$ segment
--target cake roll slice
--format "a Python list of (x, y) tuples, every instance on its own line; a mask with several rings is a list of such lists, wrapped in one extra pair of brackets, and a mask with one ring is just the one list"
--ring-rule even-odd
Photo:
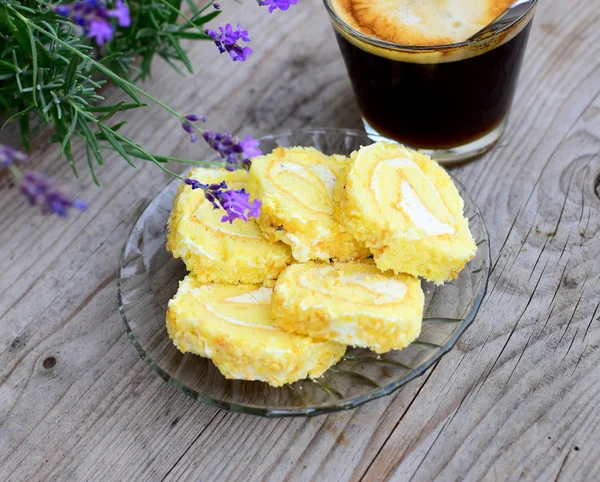
[(399, 145), (382, 142), (362, 148), (352, 155), (351, 162), (347, 168), (344, 188), (340, 190), (340, 201), (336, 213), (338, 218), (357, 239), (365, 243), (372, 253), (378, 267), (382, 270), (392, 270), (397, 273), (407, 273), (439, 284), (457, 277), (459, 273), (476, 254), (477, 247), (469, 230), (468, 221), (463, 214), (463, 201), (456, 187), (446, 171), (430, 158), (422, 153), (407, 149)]
[[(292, 261), (290, 248), (282, 242), (271, 242), (264, 238), (255, 218), (250, 218), (247, 222), (238, 218), (231, 223), (221, 222), (223, 211), (215, 208), (205, 197), (204, 192), (200, 189), (193, 190), (191, 186), (182, 183), (174, 200), (174, 206), (168, 222), (167, 249), (177, 258), (181, 258), (189, 270), (202, 282), (237, 283), (260, 283), (269, 279), (276, 279), (285, 266)], [(226, 182), (229, 189), (245, 189), (249, 177), (247, 171), (241, 170), (230, 172), (224, 169), (214, 169), (198, 168), (191, 171), (187, 176), (204, 184)]]
[(271, 297), (273, 289), (256, 285), (202, 284), (189, 274), (180, 284), (177, 294), (169, 303), (167, 315), (167, 327), (169, 335), (178, 349), (183, 353), (190, 352), (210, 359), (227, 379), (254, 380), (262, 381), (276, 387), (308, 377), (315, 378), (321, 376), (329, 367), (338, 362), (347, 348), (339, 343), (314, 340), (307, 336), (287, 333), (280, 328), (275, 321), (271, 307)]
[(369, 256), (368, 250), (340, 225), (333, 216), (334, 207), (336, 203), (334, 196), (337, 179), (348, 159), (343, 156), (327, 156), (313, 148), (285, 148), (281, 147), (274, 150), (271, 154), (254, 158), (251, 165), (249, 188), (262, 202), (261, 216), (258, 222), (266, 238), (272, 241), (282, 241), (291, 247), (293, 256), (297, 261), (304, 262), (312, 259), (327, 260), (334, 258), (340, 260), (360, 259)]
[(378, 353), (404, 348), (417, 338), (421, 329), (424, 300), (419, 278), (404, 274), (382, 273), (371, 260), (343, 263), (319, 263), (313, 262), (291, 265), (283, 271), (275, 285), (273, 299), (273, 310), (278, 324), (288, 332), (308, 335), (316, 339), (327, 340), (357, 347), (369, 348)]

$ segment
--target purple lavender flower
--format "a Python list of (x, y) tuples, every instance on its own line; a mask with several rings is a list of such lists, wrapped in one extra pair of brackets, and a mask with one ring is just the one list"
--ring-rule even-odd
[(91, 20), (89, 23), (87, 34), (89, 38), (94, 39), (97, 45), (101, 46), (106, 42), (111, 40), (114, 33), (114, 29), (113, 25), (101, 19), (99, 20)]
[(12, 147), (0, 144), (0, 170), (8, 167), (16, 161), (23, 162), (27, 160), (27, 155), (24, 153), (16, 150)]
[(297, 4), (298, 0), (257, 0), (260, 6), (269, 6), (269, 13), (272, 13), (274, 10), (279, 9), (283, 11), (287, 10), (293, 4)]
[(216, 2), (214, 4), (213, 2), (213, 7), (218, 10), (222, 9), (221, 8), (220, 4)]
[(116, 0), (115, 9), (107, 9), (105, 1), (96, 0), (79, 0), (70, 4), (62, 4), (55, 6), (54, 11), (59, 15), (71, 18), (76, 24), (82, 27), (84, 34), (95, 40), (98, 45), (102, 45), (113, 38), (115, 30), (114, 26), (109, 19), (116, 18), (117, 22), (120, 27), (127, 27), (131, 25), (131, 20), (128, 6), (121, 0)]
[(36, 205), (40, 207), (42, 213), (47, 214), (53, 213), (63, 217), (67, 216), (69, 209), (75, 208), (83, 212), (87, 207), (83, 201), (74, 200), (68, 193), (57, 186), (55, 181), (42, 173), (34, 171), (30, 171), (25, 173), (20, 185), (20, 191), (27, 199), (31, 205)]
[(217, 151), (226, 161), (226, 169), (232, 171), (241, 167), (248, 169), (251, 162), (249, 158), (261, 155), (262, 151), (258, 147), (258, 141), (254, 140), (250, 135), (244, 140), (240, 141), (237, 137), (233, 137), (230, 133), (221, 133), (213, 131), (204, 131), (203, 136), (210, 147)]
[(194, 131), (194, 127), (188, 122), (183, 122), (181, 125), (184, 130), (188, 133), (190, 134), (190, 140), (193, 144), (194, 143), (198, 140)]
[(110, 10), (106, 13), (109, 17), (116, 18), (120, 27), (129, 27), (131, 24), (131, 19), (130, 15), (129, 6), (121, 1), (123, 0), (116, 0), (115, 10)]
[(246, 60), (248, 56), (252, 54), (252, 49), (246, 46), (242, 47), (236, 42), (241, 41), (250, 42), (248, 31), (243, 30), (239, 22), (235, 31), (229, 23), (224, 26), (219, 27), (220, 32), (213, 30), (206, 30), (206, 34), (210, 35), (214, 40), (216, 45), (221, 53), (228, 52), (232, 60), (242, 62)]
[[(238, 218), (247, 221), (251, 217), (259, 217), (260, 215), (262, 203), (256, 198), (251, 204), (249, 201), (249, 193), (246, 192), (244, 188), (240, 190), (229, 190), (222, 193), (221, 200), (221, 204), (227, 213), (220, 221), (232, 223), (234, 219)], [(244, 214), (246, 210), (248, 214)]]
[(65, 17), (69, 16), (70, 12), (70, 7), (66, 5), (57, 5), (55, 8), (55, 13), (57, 13), (57, 14)]
[(215, 209), (221, 208), (225, 210), (227, 214), (222, 217), (221, 222), (228, 222), (231, 224), (236, 219), (241, 219), (246, 222), (251, 217), (259, 217), (262, 204), (257, 198), (251, 204), (249, 201), (249, 194), (244, 189), (238, 190), (227, 190), (227, 185), (224, 180), (219, 184), (203, 184), (194, 179), (186, 178), (184, 182), (192, 187), (192, 189), (200, 189), (204, 190), (205, 197), (212, 204)]
[(249, 134), (245, 140), (240, 141), (239, 143), (243, 150), (244, 157), (250, 158), (262, 155), (262, 151), (258, 147), (260, 141), (253, 139)]
[(186, 132), (190, 134), (190, 139), (194, 144), (197, 140), (193, 125), (191, 123), (195, 122), (200, 121), (204, 123), (208, 120), (208, 116), (199, 116), (195, 114), (192, 113), (184, 115), (185, 120), (181, 125)]

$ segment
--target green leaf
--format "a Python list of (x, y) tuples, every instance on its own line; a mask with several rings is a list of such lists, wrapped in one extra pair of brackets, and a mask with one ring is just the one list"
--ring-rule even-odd
[(168, 22), (172, 24), (175, 23), (180, 13), (181, 7), (181, 0), (164, 0), (165, 3), (170, 5), (175, 10), (171, 10), (170, 14), (168, 18)]
[(136, 146), (126, 145), (125, 144), (124, 148), (127, 152), (128, 153), (133, 156), (144, 160), (151, 160), (151, 156), (146, 153), (140, 148)]
[(176, 71), (179, 75), (184, 76), (185, 76), (185, 72), (180, 69), (171, 59), (171, 58), (165, 55), (161, 55), (161, 58), (167, 63), (168, 63), (171, 68)]
[(19, 71), (18, 67), (11, 63), (3, 60), (0, 60), (0, 66), (6, 67), (6, 68), (14, 71), (17, 72)]
[(127, 121), (123, 121), (121, 122), (116, 124), (110, 127), (112, 131), (116, 132), (117, 131), (123, 126), (127, 123)]
[[(196, 18), (196, 15), (194, 16), (190, 19), (195, 26), (200, 27), (214, 19), (222, 13), (222, 11), (218, 10), (215, 11), (210, 13), (206, 15)], [(186, 28), (190, 28), (188, 25)]]
[(193, 75), (193, 69), (188, 57), (184, 50), (181, 47), (178, 42), (173, 36), (169, 35), (168, 37), (171, 44), (178, 54), (180, 59), (186, 67), (189, 73)]
[(25, 27), (23, 23), (19, 22), (18, 24), (15, 24), (14, 19), (9, 14), (5, 14), (7, 23), (9, 26), (9, 28), (19, 47), (24, 54), (30, 56), (31, 54), (30, 45), (27, 34), (27, 27)]
[(64, 152), (64, 153), (66, 157), (69, 162), (73, 172), (76, 178), (79, 178), (79, 176), (75, 161), (72, 155), (71, 148), (71, 144), (70, 140), (68, 140), (65, 147)]
[(70, 61), (67, 70), (65, 78), (64, 90), (65, 94), (70, 92), (74, 84), (80, 61), (79, 57), (73, 56)]
[(30, 27), (27, 24), (27, 31), (30, 43), (31, 49), (32, 64), (33, 76), (32, 82), (33, 88), (33, 101), (37, 106), (35, 91), (37, 87), (38, 73), (38, 62), (36, 42)]
[(100, 188), (100, 184), (97, 178), (95, 173), (91, 154), (90, 153), (90, 148), (88, 144), (86, 144), (86, 152), (87, 160), (94, 183)]
[(118, 153), (134, 168), (136, 168), (136, 166), (120, 144), (117, 142), (110, 129), (98, 123), (98, 126), (103, 134), (105, 138)]
[(113, 106), (111, 110), (106, 114), (100, 118), (98, 119), (98, 123), (103, 122), (109, 119), (115, 115), (116, 113), (120, 111), (121, 106), (125, 104), (125, 103), (126, 102), (122, 101)]
[(73, 117), (70, 125), (68, 129), (63, 138), (61, 145), (61, 152), (63, 155), (66, 151), (67, 143), (68, 145), (76, 127), (78, 119), (78, 114), (77, 110), (73, 109)]
[(120, 88), (130, 96), (130, 98), (136, 102), (138, 106), (142, 106), (142, 103), (138, 97), (135, 92), (127, 83), (123, 82), (114, 82), (119, 85), (117, 86)]
[[(86, 106), (84, 110), (87, 112), (95, 113), (110, 112), (114, 107), (114, 105), (108, 105), (104, 106)], [(121, 106), (119, 110), (120, 112), (128, 110), (147, 106), (147, 104), (140, 104), (142, 105), (120, 102)]]
[(30, 105), (30, 106), (16, 113), (7, 119), (4, 123), (2, 127), (2, 130), (9, 123), (13, 121), (22, 116), (27, 114), (35, 109), (35, 105)]
[(203, 40), (213, 40), (212, 37), (204, 33), (198, 32), (193, 32), (182, 31), (175, 33), (178, 38), (188, 39)]
[(91, 149), (94, 156), (97, 160), (99, 165), (103, 165), (103, 158), (100, 150), (100, 146), (96, 137), (96, 135), (91, 129), (89, 125), (87, 120), (81, 118), (78, 123), (81, 130), (86, 143)]

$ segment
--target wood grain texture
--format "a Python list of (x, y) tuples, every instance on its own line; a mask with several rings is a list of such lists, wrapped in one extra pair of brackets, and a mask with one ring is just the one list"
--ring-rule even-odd
[[(98, 172), (103, 189), (97, 189), (82, 165), (80, 182), (75, 182), (55, 146), (47, 148), (47, 133), (38, 135), (31, 162), (72, 185), (78, 198), (90, 199), (89, 212), (59, 222), (32, 212), (5, 183), (0, 193), (0, 480), (434, 480), (598, 480), (600, 476), (600, 382), (600, 202), (594, 190), (600, 167), (600, 9), (597, 1), (566, 0), (539, 4), (509, 128), (501, 143), (481, 160), (452, 171), (470, 191), (483, 212), (490, 233), (494, 265), (488, 295), (475, 322), (452, 351), (423, 376), (396, 393), (352, 411), (309, 419), (269, 420), (224, 412), (195, 402), (164, 383), (139, 357), (126, 337), (116, 307), (116, 267), (125, 238), (142, 208), (169, 180), (150, 165), (133, 169), (113, 155)], [(186, 79), (174, 76), (167, 66), (157, 64), (153, 80), (145, 87), (177, 110), (208, 113), (213, 128), (259, 135), (304, 126), (360, 127), (359, 113), (325, 11), (318, 0), (305, 0), (288, 12), (269, 14), (249, 3), (242, 6), (227, 5), (227, 17), (251, 28), (255, 53), (246, 65), (217, 56), (211, 43), (189, 44), (197, 75)], [(129, 117), (128, 134), (151, 150), (164, 154), (202, 157), (202, 145), (190, 145), (175, 121), (155, 107)], [(117, 100), (117, 93), (108, 89), (110, 100)]]

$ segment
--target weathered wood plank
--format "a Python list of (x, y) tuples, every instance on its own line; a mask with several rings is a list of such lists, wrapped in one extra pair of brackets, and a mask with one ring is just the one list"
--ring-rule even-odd
[[(400, 480), (558, 479), (565, 480), (597, 479), (599, 470), (598, 390), (600, 269), (599, 253), (600, 202), (594, 192), (594, 179), (600, 172), (600, 54), (599, 11), (593, 3), (570, 0), (539, 7), (512, 119), (504, 141), (482, 160), (453, 171), (481, 206), (491, 235), (494, 265), (488, 297), (474, 326), (464, 335), (457, 347), (428, 373), (393, 396), (370, 403), (354, 411), (309, 419), (269, 420), (227, 413), (197, 403), (164, 384), (139, 358), (124, 333), (116, 308), (115, 272), (122, 245), (140, 210), (169, 180), (149, 165), (134, 170), (112, 155), (105, 168), (97, 169), (103, 189), (97, 190), (82, 165), (82, 182), (75, 183), (55, 147), (47, 148), (40, 133), (32, 162), (73, 185), (78, 196), (91, 201), (89, 212), (61, 223), (31, 213), (12, 189), (0, 189), (0, 384), (0, 479), (131, 480), (232, 480), (236, 479), (305, 480), (379, 480), (388, 477)], [(167, 66), (159, 66), (148, 89), (180, 110), (209, 114), (211, 128), (258, 134), (304, 126), (360, 127), (360, 117), (325, 13), (319, 1), (302, 2), (287, 13), (269, 14), (253, 5), (228, 6), (229, 18), (251, 29), (256, 54), (248, 64), (236, 64), (216, 55), (213, 44), (195, 44), (189, 55), (199, 74), (186, 80), (173, 76)], [(132, 113), (128, 133), (153, 151), (180, 156), (202, 156), (208, 151), (189, 143), (175, 122), (153, 106), (145, 113)]]

